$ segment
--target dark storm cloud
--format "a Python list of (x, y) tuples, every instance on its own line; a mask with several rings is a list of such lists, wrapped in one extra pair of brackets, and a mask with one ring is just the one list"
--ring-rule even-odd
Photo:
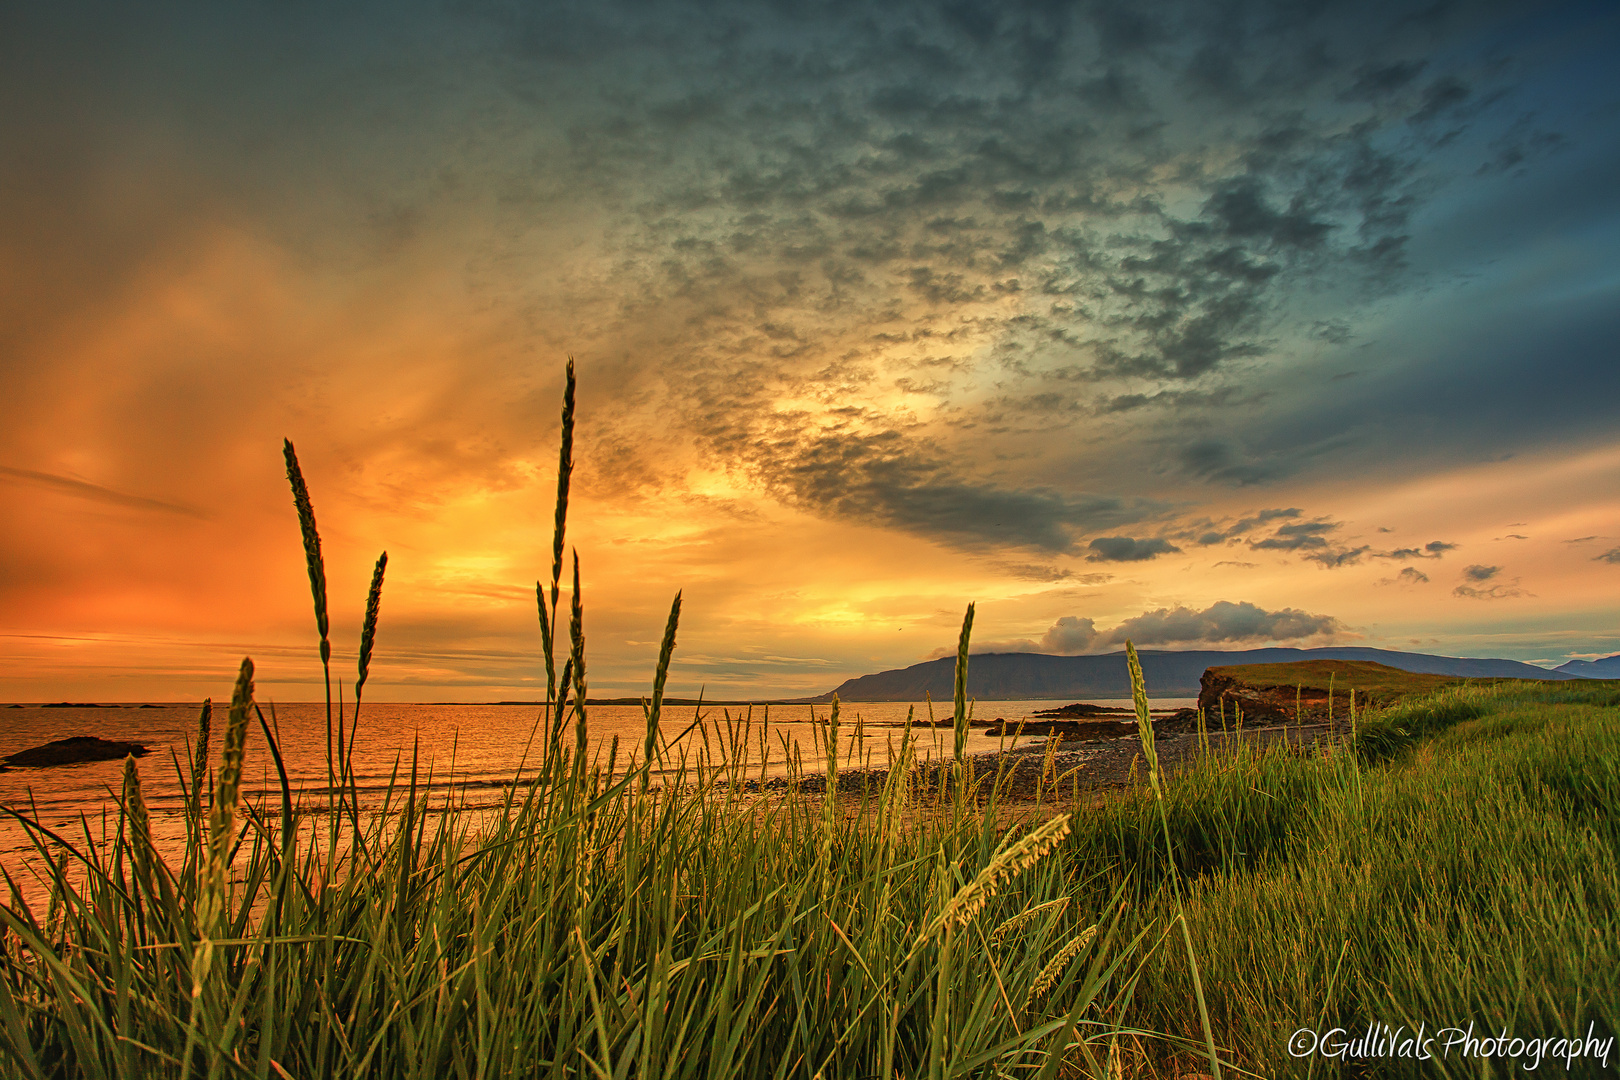
[(1151, 538), (1137, 539), (1124, 536), (1099, 537), (1089, 543), (1087, 561), (1098, 562), (1127, 562), (1151, 560), (1161, 554), (1178, 553), (1182, 550), (1162, 538)]
[[(1513, 190), (1496, 191), (1448, 235), (1429, 237), (1429, 262), (1460, 267), (1474, 260), (1493, 260), (1503, 275), (1502, 284), (1474, 295), (1437, 296), (1407, 320), (1389, 326), (1366, 348), (1387, 351), (1387, 360), (1326, 393), (1300, 393), (1243, 423), (1243, 443), (1257, 468), (1305, 472), (1306, 454), (1327, 442), (1336, 446), (1316, 467), (1334, 474), (1364, 466), (1395, 465), (1410, 473), (1499, 458), (1516, 450), (1613, 440), (1613, 413), (1601, 405), (1620, 394), (1620, 307), (1615, 301), (1612, 253), (1620, 242), (1610, 180), (1620, 166), (1620, 145), (1608, 144), (1586, 144), (1580, 157), (1514, 182)], [(1570, 248), (1555, 261), (1525, 255), (1542, 237), (1556, 235)]]
[(1355, 80), (1342, 94), (1343, 99), (1355, 101), (1376, 101), (1402, 89), (1421, 73), (1425, 66), (1424, 62), (1416, 60), (1364, 65), (1354, 73)]
[[(663, 377), (679, 398), (701, 379), (734, 419), (779, 394), (825, 389), (831, 380), (856, 392), (920, 388), (967, 411), (1016, 408), (1067, 426), (1086, 412), (1126, 416), (1155, 402), (1221, 413), (1253, 398), (1214, 384), (1237, 364), (1264, 362), (1292, 325), (1289, 304), (1304, 291), (1386, 294), (1401, 282), (1411, 216), (1433, 193), (1409, 119), (1444, 121), (1483, 96), (1481, 77), (1422, 56), (1391, 54), (1386, 42), (1409, 13), (1400, 6), (1274, 18), (1265, 4), (1215, 16), (1197, 5), (1157, 4), (1127, 18), (1105, 6), (958, 8), (920, 4), (848, 9), (788, 26), (762, 10), (736, 7), (662, 16), (604, 13), (594, 48), (635, 50), (637, 41), (661, 44), (574, 135), (596, 170), (650, 181), (628, 198), (638, 232), (623, 231), (625, 275), (705, 341), (682, 347)], [(1264, 484), (1295, 467), (1290, 457), (1214, 432), (1178, 451), (1186, 476), (1222, 484)], [(913, 354), (988, 348), (1016, 393), (975, 404), (960, 382), (892, 370), (897, 341)], [(834, 492), (838, 509), (929, 528), (939, 514), (890, 512), (888, 498), (855, 499)], [(1425, 34), (1468, 33), (1472, 18), (1441, 14)], [(523, 41), (544, 37), (525, 15), (502, 15)], [(757, 357), (776, 367), (766, 384), (738, 376)], [(820, 364), (832, 336), (844, 358), (835, 381)], [(969, 492), (985, 483), (964, 461), (957, 480)], [(1034, 527), (1031, 542), (1052, 550), (1059, 534)], [(1065, 518), (1067, 510), (1045, 502), (1033, 516)], [(1197, 383), (1203, 399), (1165, 397)], [(1053, 383), (1079, 386), (1081, 396), (1054, 393)]]
[[(1443, 445), (1469, 411), (1450, 408), (1431, 425), (1401, 423), (1444, 394), (1406, 394), (1374, 374), (1289, 396), (1258, 377), (1240, 392), (1235, 382), (1309, 346), (1353, 346), (1365, 304), (1410, 288), (1414, 221), (1439, 205), (1449, 177), (1436, 148), (1479, 145), (1490, 160), (1546, 153), (1548, 124), (1502, 120), (1515, 69), (1480, 54), (1514, 7), (1441, 6), (1415, 22), (1408, 4), (1185, 3), (844, 4), (809, 12), (742, 4), (457, 5), (361, 10), (328, 20), (286, 11), (206, 15), (142, 32), (118, 65), (88, 54), (65, 66), (21, 42), (74, 38), (70, 29), (16, 35), (5, 51), (10, 136), (28, 190), (96, 192), (96, 176), (127, 176), (142, 157), (116, 140), (125, 99), (167, 119), (189, 156), (178, 176), (215, 177), (215, 203), (248, 222), (286, 215), (286, 191), (313, 191), (337, 209), (305, 210), (320, 237), (350, 230), (392, 260), (469, 216), (492, 223), (466, 262), (470, 291), (526, 326), (559, 326), (614, 375), (616, 424), (675, 432), (802, 508), (966, 545), (1064, 551), (1159, 513), (1157, 502), (1123, 497), (1118, 464), (1141, 451), (1149, 406), (1173, 408), (1188, 419), (1168, 446), (1170, 483), (1267, 484), (1342, 446), (1382, 447), (1376, 425)], [(1030, 430), (1073, 431), (1103, 417), (1121, 434), (1073, 467), (999, 460), (997, 439)], [(548, 228), (583, 221), (583, 269), (562, 284), (524, 284), (559, 251)], [(819, 416), (865, 401), (859, 431), (782, 430), (780, 400)], [(1489, 378), (1455, 380), (1443, 385), (1502, 404)], [(200, 201), (188, 178), (165, 212), (183, 220)], [(1324, 542), (1274, 546), (1320, 558), (1352, 556)], [(31, 203), (16, 202), (0, 231), (23, 236)], [(100, 95), (106, 123), (85, 125), (73, 111)], [(1611, 342), (1582, 319), (1564, 334)], [(53, 243), (72, 245), (74, 206)], [(918, 415), (933, 407), (945, 418), (920, 432)], [(636, 467), (603, 474), (634, 485)]]
[(788, 502), (845, 519), (877, 522), (960, 547), (1007, 546), (1057, 553), (1072, 550), (1078, 535), (1150, 517), (1159, 508), (1144, 499), (1061, 493), (1047, 489), (1010, 489), (968, 479), (927, 442), (890, 430), (861, 430), (859, 409), (825, 426), (807, 416), (779, 417), (767, 436), (755, 425), (729, 432), (715, 440), (726, 460), (741, 464)]

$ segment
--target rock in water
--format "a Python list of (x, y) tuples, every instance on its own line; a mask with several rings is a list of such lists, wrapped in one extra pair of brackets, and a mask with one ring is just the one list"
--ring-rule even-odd
[(120, 759), (126, 756), (142, 756), (149, 753), (149, 748), (140, 743), (104, 740), (96, 737), (78, 736), (55, 741), (11, 755), (2, 760), (7, 767), (43, 767)]

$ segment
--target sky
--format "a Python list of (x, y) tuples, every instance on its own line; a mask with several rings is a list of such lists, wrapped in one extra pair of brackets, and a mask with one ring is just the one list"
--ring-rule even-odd
[(579, 554), (591, 693), (646, 694), (672, 597), (684, 595), (671, 692), (726, 698), (820, 694), (849, 677), (947, 654), (972, 601), (976, 650), (1053, 652), (1350, 645), (1558, 663), (1620, 652), (1620, 8), (1608, 3), (1141, 2), (463, 3), (8, 4), (0, 19), (0, 700), (185, 701), (226, 697), (241, 656), (254, 657), (262, 700), (320, 697), (315, 624), (281, 440), (296, 444), (325, 545), (336, 675), (349, 687), (373, 560), (389, 553), (368, 700), (531, 700), (545, 691), (533, 587), (549, 578), (563, 367), (577, 361), (578, 417), (568, 542)]

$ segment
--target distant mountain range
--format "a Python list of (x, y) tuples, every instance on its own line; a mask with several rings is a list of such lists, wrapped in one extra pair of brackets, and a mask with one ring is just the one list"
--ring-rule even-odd
[[(1507, 659), (1455, 658), (1368, 648), (1348, 647), (1311, 649), (1271, 648), (1237, 651), (1138, 651), (1149, 693), (1159, 697), (1194, 697), (1199, 691), (1199, 679), (1210, 666), (1283, 663), (1314, 659), (1329, 659), (1373, 661), (1410, 672), (1480, 678), (1562, 679), (1620, 677), (1620, 656), (1590, 663), (1574, 661), (1554, 671)], [(970, 658), (967, 687), (969, 697), (985, 700), (1073, 700), (1129, 697), (1130, 687), (1125, 656), (1123, 652), (1101, 655), (1063, 656), (1026, 653), (977, 653)], [(946, 657), (908, 667), (857, 677), (812, 700), (829, 701), (835, 695), (842, 701), (922, 701), (927, 694), (937, 701), (949, 701), (954, 693), (954, 657)], [(1613, 675), (1587, 672), (1600, 667)]]
[(1577, 677), (1597, 679), (1620, 679), (1620, 655), (1616, 655), (1594, 661), (1572, 660), (1554, 669)]

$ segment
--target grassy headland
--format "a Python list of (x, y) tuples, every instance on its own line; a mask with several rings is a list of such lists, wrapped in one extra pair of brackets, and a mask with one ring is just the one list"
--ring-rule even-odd
[(1228, 677), (1254, 687), (1284, 690), (1302, 689), (1325, 694), (1331, 689), (1337, 692), (1341, 707), (1347, 700), (1349, 691), (1355, 689), (1362, 700), (1388, 704), (1399, 698), (1431, 692), (1468, 681), (1457, 677), (1410, 672), (1377, 662), (1327, 659), (1317, 659), (1287, 663), (1214, 666), (1206, 673), (1217, 678)]

